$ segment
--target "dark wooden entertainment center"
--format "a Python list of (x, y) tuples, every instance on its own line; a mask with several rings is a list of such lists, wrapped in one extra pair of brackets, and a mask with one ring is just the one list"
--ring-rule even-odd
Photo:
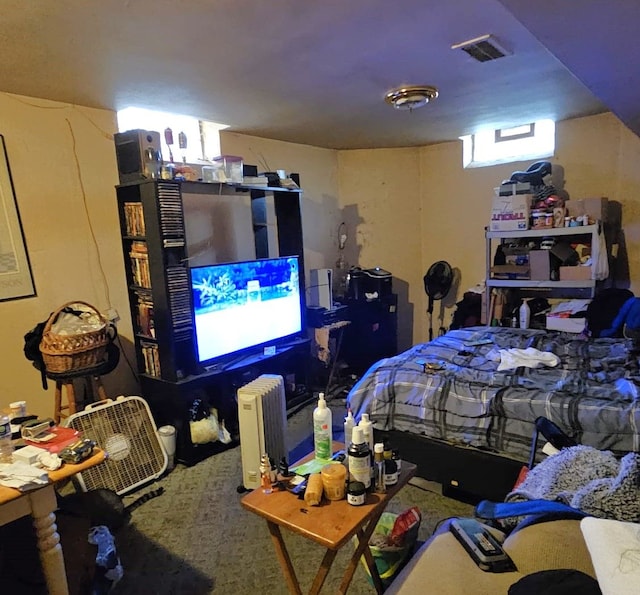
[[(227, 447), (219, 442), (192, 444), (189, 428), (189, 411), (196, 399), (202, 399), (208, 406), (217, 408), (233, 438), (232, 445), (238, 445), (236, 389), (264, 373), (280, 374), (285, 378), (287, 387), (287, 407), (293, 407), (308, 400), (307, 383), (309, 359), (309, 340), (302, 337), (287, 344), (277, 345), (275, 354), (258, 354), (230, 362), (226, 367), (203, 369), (196, 361), (191, 313), (192, 298), (189, 280), (189, 266), (267, 257), (299, 255), (301, 271), (305, 271), (300, 202), (301, 190), (258, 186), (166, 180), (142, 180), (116, 186), (123, 251), (133, 330), (137, 369), (143, 397), (148, 401), (157, 425), (173, 424), (177, 430), (177, 460), (189, 465)], [(300, 279), (304, 291), (304, 273)]]

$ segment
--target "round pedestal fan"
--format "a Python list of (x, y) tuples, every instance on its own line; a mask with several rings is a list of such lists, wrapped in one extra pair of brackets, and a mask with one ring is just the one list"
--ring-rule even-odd
[(432, 320), (434, 301), (443, 299), (448, 293), (451, 287), (453, 280), (453, 272), (449, 263), (445, 261), (438, 261), (430, 266), (423, 278), (425, 291), (428, 297), (429, 331), (429, 341), (433, 340), (433, 324)]

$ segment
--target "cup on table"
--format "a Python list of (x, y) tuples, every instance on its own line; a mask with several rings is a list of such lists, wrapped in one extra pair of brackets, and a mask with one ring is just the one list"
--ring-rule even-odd
[(16, 401), (9, 404), (10, 412), (10, 418), (13, 419), (27, 416), (27, 405), (26, 401)]

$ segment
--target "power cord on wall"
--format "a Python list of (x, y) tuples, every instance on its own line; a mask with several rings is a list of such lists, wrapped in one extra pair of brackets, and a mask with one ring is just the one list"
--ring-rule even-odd
[[(95, 251), (97, 259), (99, 271), (103, 281), (103, 285), (108, 309), (110, 312), (113, 310), (111, 301), (109, 284), (105, 273), (100, 250), (88, 207), (86, 192), (83, 180), (82, 172), (76, 148), (76, 140), (72, 125), (69, 119), (65, 118), (68, 126), (72, 141), (72, 150), (80, 187), (82, 202)], [(136, 382), (139, 382), (139, 378), (123, 347), (119, 335), (117, 341), (121, 352)]]
[[(103, 265), (100, 251), (95, 232), (92, 223), (87, 202), (86, 192), (83, 179), (82, 172), (76, 147), (76, 140), (72, 124), (67, 116), (65, 120), (68, 126), (72, 142), (72, 150), (79, 183), (82, 200), (86, 218), (92, 240), (96, 253), (98, 265), (103, 284), (108, 311), (113, 311), (110, 294), (110, 289)], [(79, 106), (69, 104), (65, 105), (42, 105), (37, 100), (33, 101), (29, 101), (14, 95), (9, 94), (5, 94), (6, 97), (24, 105), (35, 108), (45, 110), (70, 110), (79, 114), (84, 118), (107, 140), (113, 141), (114, 136), (97, 125)], [(116, 340), (135, 381), (139, 383), (139, 377), (125, 351), (119, 335)]]

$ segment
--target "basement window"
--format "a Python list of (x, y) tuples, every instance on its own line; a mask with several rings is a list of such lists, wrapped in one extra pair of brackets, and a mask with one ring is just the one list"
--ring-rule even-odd
[[(129, 107), (117, 112), (118, 128), (120, 132), (135, 129), (141, 129), (160, 132), (162, 158), (166, 161), (184, 161), (194, 163), (211, 160), (221, 154), (219, 131), (228, 127), (227, 125), (201, 120), (194, 117), (133, 107)], [(165, 131), (168, 127), (172, 130), (173, 142), (170, 148), (166, 142)], [(183, 132), (187, 140), (185, 149), (179, 149), (179, 136)]]
[(484, 130), (474, 134), (460, 137), (463, 142), (463, 168), (483, 167), (510, 162), (553, 157), (555, 149), (555, 122), (549, 119), (508, 128), (489, 130)]

